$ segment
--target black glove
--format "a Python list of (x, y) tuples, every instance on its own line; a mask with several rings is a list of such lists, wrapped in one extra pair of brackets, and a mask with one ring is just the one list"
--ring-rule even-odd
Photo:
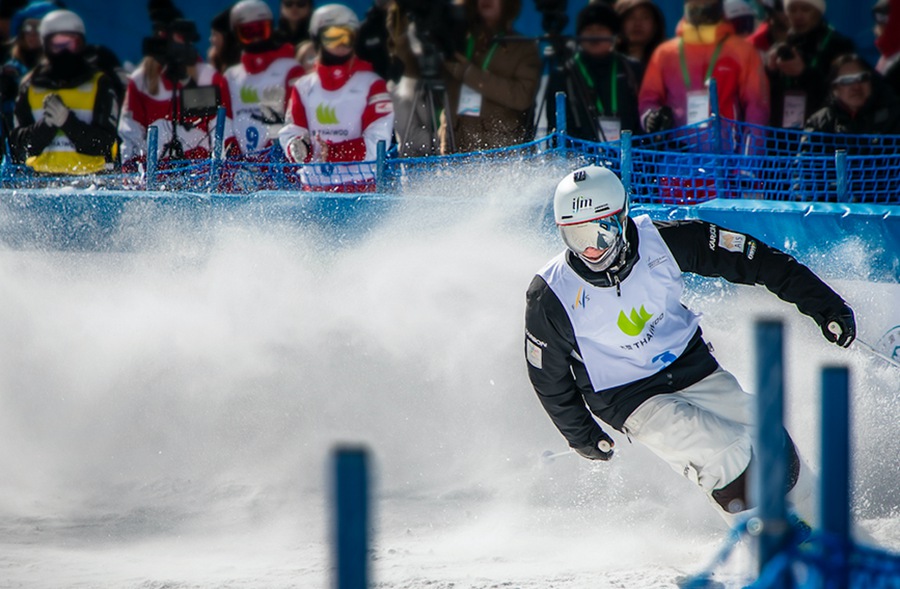
[(645, 117), (644, 122), (644, 126), (647, 133), (654, 133), (668, 130), (674, 127), (674, 114), (671, 108), (666, 105), (658, 109), (650, 111)]
[(575, 447), (574, 450), (583, 457), (592, 460), (598, 460), (607, 461), (611, 459), (613, 455), (613, 448), (615, 444), (613, 440), (606, 433), (601, 430), (599, 438), (590, 446), (580, 447)]
[(845, 302), (841, 306), (826, 312), (820, 326), (824, 335), (827, 340), (845, 348), (850, 346), (856, 336), (856, 328), (854, 314), (851, 308)]

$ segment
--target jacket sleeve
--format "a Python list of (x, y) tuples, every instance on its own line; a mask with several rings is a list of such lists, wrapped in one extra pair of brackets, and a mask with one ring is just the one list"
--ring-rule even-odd
[(638, 111), (639, 117), (643, 126), (646, 115), (651, 111), (660, 108), (667, 103), (667, 96), (661, 63), (663, 51), (654, 51), (648, 63), (642, 79), (638, 97)]
[(525, 336), (525, 350), (529, 378), (540, 401), (553, 423), (573, 448), (593, 446), (601, 439), (601, 428), (594, 419), (576, 385), (570, 364), (575, 346), (574, 333), (562, 304), (543, 279), (537, 275), (532, 281), (526, 295)]
[(118, 99), (114, 85), (108, 76), (104, 75), (98, 79), (98, 85), (92, 120), (90, 124), (82, 122), (72, 112), (61, 128), (72, 142), (78, 152), (85, 155), (102, 156), (110, 156), (113, 152), (113, 146), (117, 140), (117, 124), (119, 113)]
[(45, 123), (43, 119), (35, 121), (29, 102), (28, 95), (30, 87), (30, 78), (26, 78), (21, 85), (15, 106), (14, 115), (15, 126), (10, 135), (10, 145), (13, 157), (16, 162), (22, 164), (28, 157), (41, 154), (52, 141), (57, 132), (56, 128)]
[(710, 277), (721, 277), (733, 283), (753, 285), (762, 285), (783, 300), (796, 305), (801, 312), (811, 317), (820, 325), (832, 310), (840, 309), (844, 304), (843, 299), (807, 267), (791, 256), (758, 240), (753, 236), (733, 231), (702, 221), (656, 223), (660, 233), (682, 271)]

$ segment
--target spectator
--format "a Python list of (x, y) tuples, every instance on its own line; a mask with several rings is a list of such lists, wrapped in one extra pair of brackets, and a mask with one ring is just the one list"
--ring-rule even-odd
[(303, 75), (303, 69), (294, 57), (295, 50), (291, 44), (279, 42), (273, 35), (273, 15), (267, 4), (261, 0), (241, 0), (230, 11), (230, 23), (242, 48), (241, 62), (225, 71), (225, 76), (230, 90), (234, 121), (234, 133), (244, 156), (253, 159), (261, 159), (266, 157), (265, 151), (272, 145), (284, 123), (284, 115), (288, 92), (294, 81)]
[(639, 98), (639, 105), (644, 129), (649, 132), (658, 132), (674, 127), (697, 123), (708, 118), (710, 111), (708, 88), (708, 79), (715, 78), (718, 87), (719, 113), (724, 117), (763, 126), (769, 120), (768, 87), (760, 56), (747, 41), (735, 35), (733, 26), (724, 19), (722, 0), (684, 0), (685, 16), (678, 24), (675, 38), (661, 44), (652, 57), (644, 76)]
[(900, 0), (879, 0), (873, 8), (873, 15), (875, 22), (875, 44), (881, 54), (875, 68), (885, 79), (888, 86), (900, 97)]
[(374, 0), (360, 26), (356, 39), (355, 51), (358, 57), (372, 64), (375, 73), (387, 81), (397, 81), (403, 71), (398, 69), (399, 61), (395, 61), (389, 53), (388, 42), (387, 16), (389, 7), (393, 4), (393, 0)]
[[(301, 78), (291, 88), (286, 126), (279, 132), (279, 141), (288, 159), (296, 163), (323, 162), (350, 162), (373, 161), (376, 157), (378, 142), (383, 141), (389, 145), (393, 128), (393, 106), (384, 80), (374, 73), (371, 65), (355, 56), (353, 47), (359, 24), (356, 14), (348, 7), (338, 4), (328, 4), (316, 9), (311, 20), (310, 33), (318, 49), (316, 71)], [(321, 189), (345, 192), (371, 191), (375, 189), (374, 171), (369, 165), (305, 166), (300, 171), (303, 184)]]
[(775, 45), (787, 41), (789, 23), (782, 0), (761, 0), (761, 4), (765, 14), (764, 20), (748, 38), (751, 43), (757, 50), (764, 54)]
[(311, 73), (315, 70), (315, 66), (317, 55), (315, 45), (310, 39), (299, 44), (297, 47), (295, 58), (297, 62), (299, 62), (303, 69), (304, 75)]
[[(128, 169), (147, 157), (146, 131), (152, 126), (158, 129), (158, 160), (207, 159), (212, 152), (216, 121), (216, 108), (221, 105), (225, 106), (227, 115), (225, 133), (227, 147), (237, 151), (232, 129), (229, 89), (223, 76), (212, 66), (200, 61), (194, 43), (199, 39), (194, 22), (178, 19), (163, 26), (158, 35), (145, 40), (145, 57), (142, 63), (130, 76), (118, 128), (122, 143), (122, 159)], [(192, 98), (203, 97), (207, 108), (200, 109)]]
[(5, 63), (10, 57), (7, 41), (10, 37), (11, 20), (16, 13), (28, 4), (28, 0), (3, 0), (0, 4), (0, 62)]
[(733, 26), (737, 35), (746, 38), (753, 33), (756, 26), (756, 16), (754, 11), (747, 0), (724, 0), (724, 11), (726, 20)]
[[(872, 70), (870, 66), (856, 54), (847, 54), (838, 57), (833, 63), (829, 77), (831, 90), (829, 103), (806, 120), (805, 130), (811, 132), (863, 135), (874, 134), (900, 134), (900, 102), (897, 97)], [(855, 151), (854, 155), (865, 155)]]
[(784, 0), (785, 8), (790, 26), (787, 41), (783, 44), (773, 46), (768, 53), (765, 61), (771, 89), (771, 126), (787, 128), (800, 128), (809, 116), (823, 106), (829, 94), (828, 69), (832, 61), (839, 55), (854, 52), (854, 45), (851, 40), (833, 29), (825, 20), (825, 0)]
[(82, 19), (69, 10), (54, 10), (41, 19), (39, 30), (47, 60), (23, 79), (15, 109), (15, 128), (10, 136), (14, 159), (40, 172), (63, 174), (89, 174), (111, 169), (116, 157), (117, 147), (116, 124), (119, 113), (115, 91), (109, 77), (90, 64), (84, 56), (85, 28)]
[[(547, 97), (553, 97), (559, 90), (567, 93), (566, 114), (568, 135), (591, 141), (618, 141), (622, 128), (637, 133), (641, 131), (637, 107), (637, 101), (642, 73), (640, 62), (614, 51), (615, 40), (620, 31), (619, 17), (613, 8), (606, 3), (591, 3), (580, 11), (576, 20), (576, 36), (581, 38), (571, 72), (555, 70), (551, 72), (548, 82)], [(547, 100), (547, 121), (553, 121), (555, 116), (555, 100)]]
[(313, 0), (281, 0), (277, 31), (283, 41), (291, 44), (296, 48), (302, 43), (310, 39), (309, 30), (310, 20), (313, 9)]
[(40, 20), (48, 13), (58, 8), (56, 3), (45, 1), (31, 3), (17, 12), (13, 16), (10, 27), (10, 34), (13, 40), (10, 60), (5, 63), (0, 74), (0, 96), (2, 96), (2, 117), (3, 131), (0, 135), (5, 138), (12, 127), (14, 111), (20, 82), (23, 76), (36, 67), (43, 54), (39, 30)]
[(465, 56), (457, 53), (452, 60), (445, 62), (444, 67), (449, 75), (448, 90), (450, 111), (443, 111), (440, 132), (442, 153), (474, 151), (511, 145), (525, 141), (532, 133), (535, 98), (540, 79), (541, 61), (536, 43), (523, 40), (508, 41), (502, 37), (518, 36), (512, 26), (521, 9), (521, 0), (464, 0), (468, 24)]
[(651, 0), (618, 0), (614, 6), (620, 18), (622, 33), (617, 40), (617, 51), (640, 62), (644, 69), (649, 62), (650, 58), (655, 50), (666, 38), (665, 18), (659, 7)]
[(207, 52), (207, 60), (219, 73), (223, 73), (230, 67), (240, 63), (241, 55), (241, 48), (233, 31), (230, 26), (230, 7), (217, 14), (211, 21), (210, 26), (209, 48)]

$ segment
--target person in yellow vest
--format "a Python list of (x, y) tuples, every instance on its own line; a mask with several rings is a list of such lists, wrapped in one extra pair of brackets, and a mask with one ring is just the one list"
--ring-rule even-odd
[(82, 19), (69, 10), (56, 10), (46, 14), (38, 27), (47, 60), (22, 80), (15, 106), (15, 126), (10, 136), (11, 151), (16, 162), (25, 164), (38, 172), (54, 174), (91, 174), (113, 169), (117, 154), (117, 124), (119, 106), (113, 84), (109, 77), (88, 63), (84, 56), (85, 28)]

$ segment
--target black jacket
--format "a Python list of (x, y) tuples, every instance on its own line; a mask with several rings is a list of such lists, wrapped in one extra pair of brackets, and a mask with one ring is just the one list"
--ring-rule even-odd
[[(538, 397), (555, 425), (573, 448), (596, 446), (601, 430), (593, 415), (621, 431), (627, 417), (647, 399), (655, 395), (674, 392), (689, 387), (712, 373), (719, 366), (698, 329), (679, 358), (658, 373), (643, 379), (603, 391), (594, 391), (583, 363), (573, 357), (572, 352), (580, 353), (566, 310), (546, 282), (536, 275), (528, 289), (525, 320), (527, 342), (542, 349), (542, 369), (528, 363), (528, 373)], [(829, 311), (843, 306), (843, 300), (810, 270), (790, 256), (747, 235), (742, 252), (731, 251), (718, 246), (720, 227), (701, 221), (654, 223), (682, 271), (710, 277), (722, 277), (734, 283), (764, 285), (783, 300), (796, 304), (799, 310), (821, 324)], [(570, 251), (566, 261), (583, 278), (595, 286), (615, 288), (626, 276), (592, 272)], [(629, 272), (637, 256), (638, 233), (634, 223), (629, 220), (627, 231), (631, 261), (620, 274)]]

